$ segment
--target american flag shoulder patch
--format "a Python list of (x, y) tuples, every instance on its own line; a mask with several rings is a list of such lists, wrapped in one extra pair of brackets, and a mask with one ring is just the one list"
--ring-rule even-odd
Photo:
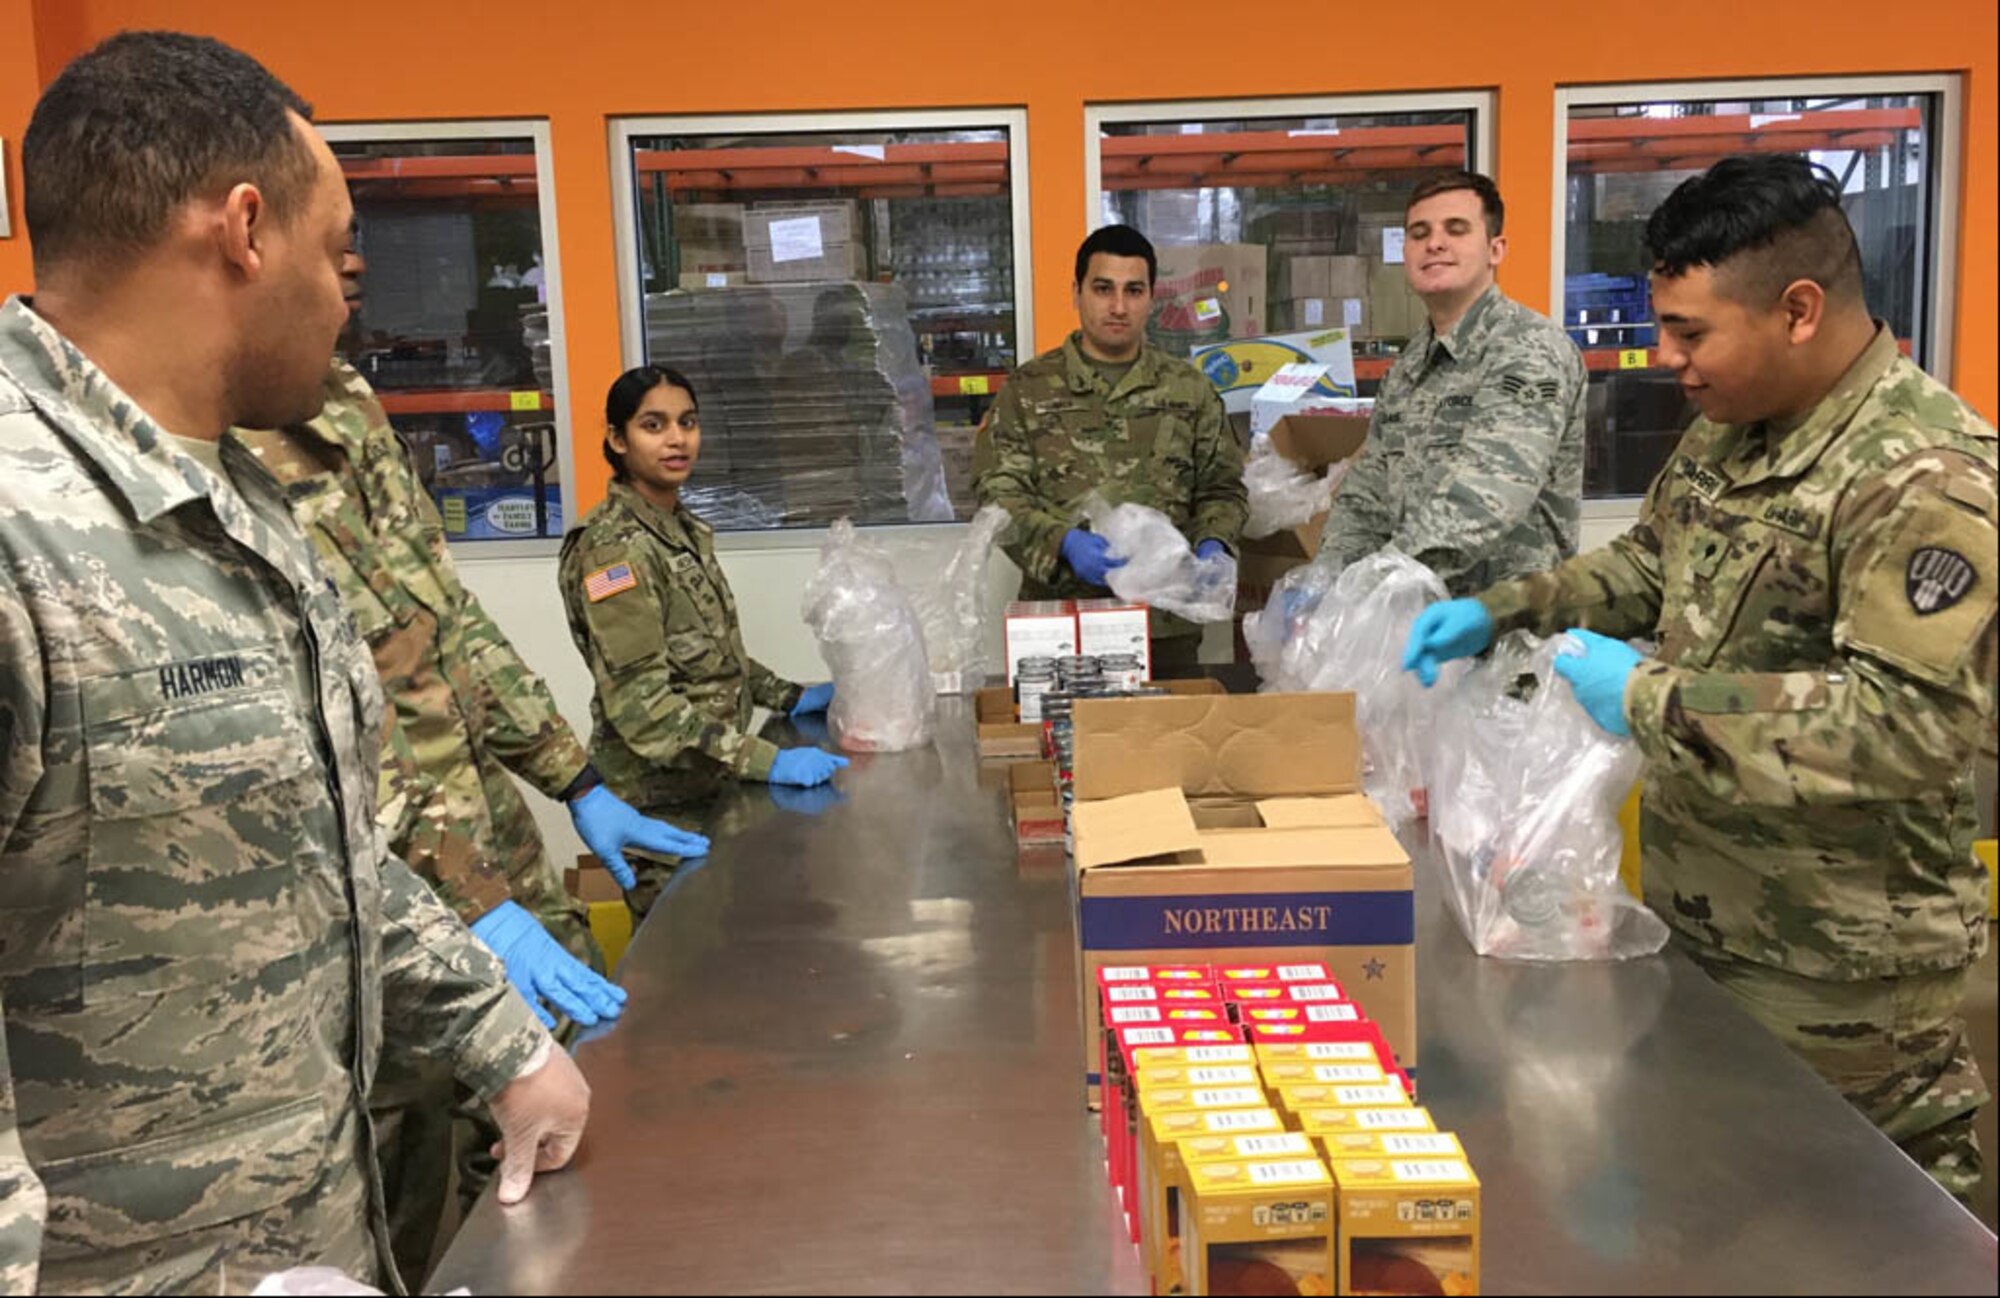
[(630, 563), (621, 562), (594, 571), (585, 578), (585, 592), (590, 602), (595, 603), (637, 586), (637, 580)]

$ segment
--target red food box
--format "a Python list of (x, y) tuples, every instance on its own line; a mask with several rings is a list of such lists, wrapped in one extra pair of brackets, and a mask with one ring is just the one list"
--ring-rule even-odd
[[(1132, 1074), (1140, 1063), (1133, 1052), (1151, 1049), (1243, 1045), (1242, 1029), (1229, 1022), (1221, 1006), (1186, 1006), (1165, 1012), (1182, 1016), (1164, 1024), (1123, 1026), (1112, 1029), (1115, 1062), (1106, 1074), (1100, 1111), (1107, 1137), (1107, 1162), (1111, 1181), (1127, 1211), (1135, 1211), (1137, 1116)], [(1254, 1067), (1254, 1052), (1241, 1061)]]
[(1330, 969), (1325, 963), (1314, 962), (1264, 966), (1241, 964), (1214, 965), (1214, 979), (1218, 984), (1251, 983), (1319, 983), (1336, 981)]

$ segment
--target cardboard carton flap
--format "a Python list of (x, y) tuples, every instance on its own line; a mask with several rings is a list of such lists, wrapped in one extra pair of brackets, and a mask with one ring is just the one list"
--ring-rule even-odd
[(1271, 445), (1282, 457), (1309, 470), (1316, 471), (1349, 458), (1359, 452), (1366, 440), (1371, 416), (1328, 413), (1293, 413), (1282, 417), (1270, 431)]
[(1195, 850), (1200, 847), (1201, 837), (1184, 796), (1177, 788), (1161, 788), (1088, 804), (1078, 803), (1072, 810), (1077, 868), (1084, 870)]
[(1131, 699), (1079, 700), (1075, 706), (1075, 791), (1079, 803), (1159, 789), (1178, 789), (1195, 798), (1282, 798), (1353, 792), (1359, 789), (1360, 748), (1352, 693), (1313, 693)]
[(1264, 825), (1272, 829), (1329, 828), (1363, 828), (1384, 826), (1385, 821), (1370, 799), (1360, 793), (1316, 798), (1267, 799), (1257, 802), (1256, 808)]
[(1251, 866), (1274, 868), (1316, 866), (1408, 868), (1410, 861), (1398, 840), (1384, 827), (1336, 829), (1320, 828), (1277, 830), (1224, 829), (1200, 831), (1198, 845), (1203, 861), (1212, 867)]

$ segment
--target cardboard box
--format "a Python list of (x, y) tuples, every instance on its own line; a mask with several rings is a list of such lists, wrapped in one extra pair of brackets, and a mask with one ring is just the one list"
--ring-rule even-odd
[(1331, 1293), (1334, 1276), (1334, 1211), (1331, 1174), (1319, 1159), (1201, 1162), (1185, 1167), (1186, 1191), (1180, 1196), (1182, 1262), (1189, 1294)]
[(1314, 1152), (1332, 1160), (1346, 1158), (1428, 1158), (1432, 1157), (1465, 1159), (1467, 1155), (1455, 1134), (1435, 1132), (1402, 1132), (1377, 1129), (1322, 1132), (1308, 1139), (1314, 1143)]
[(1138, 1213), (1133, 1171), (1139, 1158), (1154, 1156), (1141, 1142), (1150, 1138), (1150, 1121), (1156, 1115), (1185, 1112), (1209, 1112), (1270, 1108), (1260, 1084), (1213, 1087), (1161, 1087), (1141, 1093), (1131, 1115), (1132, 1142), (1125, 1141), (1119, 1131), (1112, 1134), (1120, 1139), (1113, 1144), (1112, 1175), (1126, 1209), (1130, 1240), (1135, 1244), (1141, 1242), (1141, 1223)]
[(1223, 398), (1225, 409), (1232, 414), (1248, 413), (1253, 395), (1282, 367), (1292, 364), (1322, 364), (1328, 368), (1318, 384), (1325, 397), (1354, 397), (1357, 393), (1350, 332), (1343, 328), (1330, 328), (1215, 343), (1195, 348), (1191, 358)]
[[(1174, 1014), (1199, 1016), (1165, 1020), (1165, 1011), (1153, 1010), (1161, 1017), (1144, 1022), (1118, 1022), (1123, 1013), (1137, 1012), (1138, 1006), (1112, 1011), (1114, 1023), (1109, 1031), (1102, 1066), (1106, 1081), (1100, 1119), (1113, 1186), (1121, 1185), (1137, 1113), (1132, 1076), (1144, 1057), (1180, 1058), (1189, 1047), (1219, 1048), (1233, 1043), (1241, 1049), (1240, 1032), (1220, 1009), (1205, 1008), (1174, 1010)], [(1241, 1059), (1212, 1061), (1243, 1063)]]
[(1195, 1164), (1253, 1159), (1307, 1159), (1320, 1157), (1318, 1146), (1308, 1137), (1296, 1132), (1269, 1131), (1252, 1133), (1200, 1133), (1152, 1142), (1156, 1163), (1140, 1166), (1138, 1184), (1142, 1252), (1153, 1294), (1176, 1294), (1184, 1292), (1179, 1235), (1179, 1206), (1185, 1167)]
[(1351, 1000), (1339, 983), (1329, 981), (1324, 983), (1292, 984), (1272, 982), (1233, 982), (1222, 985), (1224, 1000), (1231, 1005), (1264, 1008), (1347, 1002)]
[(1372, 338), (1407, 339), (1414, 335), (1427, 318), (1427, 310), (1422, 300), (1410, 287), (1403, 265), (1377, 262), (1371, 268), (1367, 298), (1367, 316)]
[(1016, 679), (1018, 662), (1025, 657), (1057, 657), (1074, 656), (1079, 652), (1076, 607), (1072, 601), (1015, 601), (1005, 609), (1003, 635), (1008, 687), (1012, 687)]
[(1151, 662), (1148, 606), (1114, 599), (1094, 599), (1076, 601), (1077, 635), (1080, 655), (1132, 654), (1139, 658), (1143, 678), (1151, 678)]
[(674, 236), (678, 249), (678, 273), (683, 277), (710, 273), (742, 273), (747, 267), (744, 232), (745, 205), (736, 203), (673, 204), (670, 208)]
[(1260, 244), (1212, 244), (1157, 246), (1157, 274), (1154, 289), (1154, 313), (1147, 330), (1157, 345), (1176, 350), (1202, 340), (1256, 337), (1266, 332), (1266, 291), (1268, 251)]
[(1369, 337), (1368, 300), (1362, 296), (1346, 296), (1285, 298), (1274, 307), (1272, 314), (1276, 328), (1285, 331), (1309, 331), (1343, 327), (1355, 338)]
[[(1256, 1104), (1263, 1105), (1261, 1077), (1254, 1063), (1212, 1064), (1161, 1061), (1139, 1066), (1134, 1060), (1134, 1069), (1123, 1078), (1123, 1092), (1114, 1093), (1106, 1107), (1113, 1115), (1109, 1128), (1108, 1163), (1111, 1179), (1136, 1228), (1143, 1230), (1137, 1201), (1138, 1167), (1143, 1142), (1139, 1128), (1140, 1115), (1148, 1113), (1152, 1096), (1190, 1091), (1246, 1088), (1260, 1097)], [(1247, 1107), (1240, 1103), (1226, 1107)]]
[(1296, 1116), (1308, 1110), (1348, 1108), (1389, 1108), (1412, 1105), (1412, 1098), (1400, 1083), (1386, 1078), (1380, 1082), (1338, 1083), (1304, 1082), (1270, 1088), (1270, 1104), (1295, 1122)]
[[(1311, 394), (1295, 402), (1281, 401), (1282, 385), (1267, 400), (1268, 435), (1275, 450), (1296, 465), (1316, 473), (1355, 457), (1365, 444), (1372, 414), (1358, 404), (1346, 407)], [(1242, 541), (1239, 556), (1239, 578), (1243, 593), (1238, 606), (1247, 611), (1261, 607), (1268, 592), (1284, 574), (1315, 557), (1327, 518), (1322, 513), (1299, 527), (1283, 529), (1267, 537)]]
[(1039, 759), (1042, 755), (1042, 727), (1018, 721), (1011, 688), (996, 687), (979, 690), (975, 695), (975, 728), (980, 758)]
[(1282, 965), (1231, 965), (1214, 967), (1212, 972), (1216, 982), (1221, 985), (1267, 983), (1324, 983), (1334, 981), (1331, 971), (1324, 962), (1305, 962)]
[[(1160, 1183), (1160, 1168), (1169, 1156), (1166, 1151), (1180, 1138), (1203, 1136), (1212, 1138), (1231, 1135), (1268, 1135), (1285, 1134), (1278, 1113), (1268, 1108), (1219, 1111), (1184, 1111), (1151, 1115), (1141, 1143), (1146, 1155), (1140, 1160), (1137, 1200), (1142, 1256), (1157, 1295), (1171, 1292), (1157, 1274), (1169, 1255), (1178, 1267), (1178, 1218), (1165, 1219), (1158, 1210), (1149, 1209), (1152, 1197), (1168, 1193)], [(1174, 1190), (1176, 1204), (1180, 1187), (1177, 1183)]]
[[(1395, 1067), (1394, 1055), (1375, 1024), (1363, 1021), (1346, 1023), (1321, 1023), (1290, 1025), (1266, 1025), (1256, 1030), (1259, 1038), (1253, 1045), (1260, 1063), (1296, 1060), (1331, 1062), (1372, 1058), (1386, 1070)], [(1272, 1033), (1272, 1027), (1290, 1027), (1290, 1032)]]
[(1409, 858), (1386, 827), (1279, 829), (1267, 827), (1265, 806), (1273, 800), (1353, 797), (1359, 793), (1359, 745), (1352, 694), (1308, 694), (1078, 701), (1076, 708), (1073, 904), (1079, 955), (1079, 1012), (1085, 1022), (1085, 1074), (1096, 1064), (1096, 970), (1108, 965), (1174, 960), (1253, 965), (1317, 962), (1327, 965), (1377, 1023), (1405, 1069), (1416, 1065), (1413, 899)]
[(1355, 298), (1364, 296), (1367, 291), (1370, 266), (1368, 259), (1357, 255), (1293, 255), (1286, 260), (1279, 276), (1279, 296), (1285, 298)]
[(1395, 1105), (1375, 1108), (1305, 1108), (1291, 1116), (1298, 1130), (1315, 1137), (1358, 1131), (1383, 1131), (1427, 1133), (1436, 1131), (1434, 1120), (1426, 1108), (1410, 1105)]
[(1010, 769), (1010, 808), (1015, 827), (1017, 843), (1031, 844), (1063, 841), (1065, 827), (1063, 812), (1054, 763), (1041, 761), (1015, 763)]
[(1282, 1093), (1285, 1089), (1311, 1085), (1344, 1086), (1378, 1086), (1390, 1083), (1390, 1076), (1370, 1052), (1367, 1058), (1332, 1062), (1305, 1060), (1273, 1060), (1261, 1067), (1260, 1072), (1268, 1089)]
[(579, 857), (578, 866), (565, 870), (565, 889), (572, 896), (586, 903), (615, 902), (624, 900), (624, 891), (595, 855), (585, 854)]
[(830, 202), (758, 205), (750, 208), (743, 219), (747, 277), (751, 283), (786, 283), (858, 279), (866, 276), (866, 247), (860, 242), (856, 204), (852, 200)]
[[(1340, 1293), (1426, 1293), (1457, 1295), (1480, 1292), (1480, 1184), (1464, 1157), (1343, 1158), (1332, 1166), (1338, 1206), (1337, 1274)], [(1202, 1167), (1191, 1170), (1198, 1194)]]
[(739, 286), (749, 283), (747, 275), (742, 272), (707, 271), (703, 272), (683, 272), (678, 279), (679, 288), (690, 291), (702, 291)]
[(1322, 1025), (1349, 1025), (1366, 1021), (1366, 1017), (1351, 1001), (1308, 1005), (1244, 1006), (1240, 1012), (1240, 1017), (1253, 1043), (1267, 1036), (1272, 1040), (1295, 1039), (1315, 1039), (1307, 1035)]

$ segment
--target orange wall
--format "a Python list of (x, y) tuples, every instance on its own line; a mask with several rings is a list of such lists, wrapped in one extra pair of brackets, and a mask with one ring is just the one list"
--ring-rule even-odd
[[(1037, 333), (1046, 346), (1067, 329), (1070, 259), (1085, 228), (1083, 126), (1084, 102), (1479, 88), (1498, 91), (1497, 178), (1508, 198), (1513, 246), (1506, 284), (1525, 303), (1547, 307), (1553, 156), (1552, 94), (1557, 84), (1760, 76), (1960, 72), (1967, 80), (1955, 386), (1990, 419), (1998, 414), (1996, 303), (1996, 7), (1987, 0), (1953, 0), (1886, 10), (1873, 0), (1749, 4), (1710, 0), (1647, 10), (1586, 0), (1495, 0), (1473, 7), (1325, 5), (1321, 30), (1303, 32), (1295, 11), (1235, 9), (1209, 1), (1155, 0), (1124, 17), (1070, 0), (1014, 0), (974, 22), (949, 6), (886, 0), (862, 7), (778, 0), (747, 4), (486, 1), (452, 4), (351, 0), (333, 9), (232, 0), (0, 0), (0, 132), (15, 153), (27, 106), (13, 68), (32, 47), (44, 80), (86, 44), (125, 27), (168, 27), (212, 33), (258, 56), (314, 103), (322, 121), (479, 117), (548, 117), (552, 127), (572, 405), (582, 506), (601, 495), (602, 464), (590, 450), (602, 391), (620, 364), (606, 118), (628, 114), (1023, 105), (1028, 109)], [(27, 270), (20, 240), (0, 241), (0, 289), (22, 287)]]

